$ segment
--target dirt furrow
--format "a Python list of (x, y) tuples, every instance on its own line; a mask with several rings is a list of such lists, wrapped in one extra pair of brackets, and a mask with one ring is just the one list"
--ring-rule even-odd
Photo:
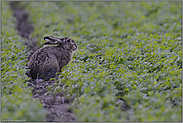
[[(46, 118), (45, 121), (62, 121), (60, 122), (66, 121), (64, 122), (73, 121), (77, 121), (77, 119), (72, 112), (68, 107), (73, 100), (74, 99), (68, 99), (65, 97), (65, 93), (61, 92), (58, 92), (53, 94), (47, 93), (48, 91), (47, 87), (52, 85), (55, 84), (58, 86), (62, 87), (63, 85), (56, 83), (54, 80), (50, 81), (37, 81), (29, 80), (29, 82), (28, 86), (32, 88), (33, 97), (36, 98), (40, 99), (45, 109), (46, 109), (50, 112), (49, 113)], [(35, 38), (31, 38), (30, 35), (33, 31), (33, 24), (27, 21), (29, 16), (24, 7), (20, 6), (20, 2), (10, 2), (10, 5), (12, 10), (14, 14), (14, 16), (17, 20), (17, 24), (16, 29), (21, 37), (25, 38), (26, 42), (25, 44), (30, 51), (30, 52), (29, 56), (27, 56), (29, 61), (31, 55), (40, 47), (37, 45), (37, 41)]]

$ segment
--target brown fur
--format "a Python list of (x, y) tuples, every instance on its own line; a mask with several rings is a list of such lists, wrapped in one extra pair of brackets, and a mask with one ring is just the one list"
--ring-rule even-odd
[[(68, 38), (59, 38), (51, 36), (46, 36), (44, 39), (48, 41), (44, 44), (48, 44), (53, 45), (57, 44), (57, 46), (47, 46), (39, 49), (32, 55), (28, 64), (28, 68), (30, 69), (29, 74), (30, 75), (32, 79), (43, 79), (48, 80), (51, 78), (55, 77), (55, 73), (57, 72), (61, 72), (61, 69), (71, 61), (72, 57), (73, 51), (77, 49), (77, 45), (74, 40), (71, 39), (67, 37)], [(71, 41), (68, 41), (69, 40)]]

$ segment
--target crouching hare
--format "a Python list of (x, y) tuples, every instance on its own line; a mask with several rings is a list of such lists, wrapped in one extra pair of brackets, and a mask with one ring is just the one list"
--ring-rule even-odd
[(39, 49), (32, 55), (28, 64), (28, 70), (29, 68), (28, 76), (29, 76), (33, 79), (41, 79), (48, 80), (51, 78), (55, 77), (55, 76), (57, 72), (61, 72), (61, 69), (71, 61), (73, 53), (77, 48), (77, 45), (75, 41), (67, 37), (63, 38), (59, 38), (51, 36), (47, 36), (43, 38), (48, 42), (43, 43), (46, 45), (57, 45), (55, 46), (47, 46)]

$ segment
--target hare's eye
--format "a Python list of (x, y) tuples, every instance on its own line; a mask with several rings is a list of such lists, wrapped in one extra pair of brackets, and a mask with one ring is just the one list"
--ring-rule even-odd
[(70, 42), (70, 40), (66, 40), (69, 42)]

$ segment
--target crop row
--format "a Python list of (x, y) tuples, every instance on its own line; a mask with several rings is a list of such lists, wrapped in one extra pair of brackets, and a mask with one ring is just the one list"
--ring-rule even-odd
[(15, 30), (15, 27), (16, 21), (10, 8), (9, 3), (10, 2), (1, 2), (2, 11), (1, 18), (2, 16), (1, 31), (1, 84), (1, 110), (2, 114), (1, 117), (1, 121), (9, 121), (7, 122), (14, 121), (12, 122), (18, 121), (22, 122), (29, 121), (44, 121), (46, 116), (46, 110), (43, 109), (41, 104), (39, 100), (37, 99), (33, 99), (31, 91), (31, 89), (27, 87), (27, 86), (26, 82), (28, 78), (25, 74), (26, 70), (26, 62), (27, 64), (26, 56), (28, 52), (27, 48), (24, 46), (25, 40), (19, 36)]
[(43, 37), (47, 35), (62, 37), (68, 36), (76, 41), (78, 45), (78, 50), (74, 53), (72, 62), (63, 68), (62, 72), (58, 81), (60, 84), (64, 84), (63, 88), (57, 87), (49, 87), (56, 92), (65, 91), (68, 98), (75, 98), (70, 108), (78, 118), (79, 121), (166, 121), (181, 121), (182, 97), (182, 65), (181, 36), (181, 2), (62, 2), (21, 2), (22, 6), (25, 6), (30, 15), (30, 19), (34, 25), (34, 31), (30, 37), (35, 37), (40, 41), (39, 44), (42, 45), (44, 41)]
[[(63, 83), (66, 85), (62, 88), (56, 87), (55, 90), (58, 91), (65, 90), (69, 97), (76, 98), (71, 107), (74, 112), (78, 117), (79, 121), (181, 121), (181, 109), (182, 105), (181, 100), (182, 94), (181, 82), (182, 78), (181, 73), (182, 69), (181, 32), (181, 6), (180, 2), (37, 2), (25, 3), (27, 9), (30, 13), (31, 18), (34, 23), (35, 30), (32, 36), (40, 39), (40, 44), (44, 43), (43, 37), (47, 35), (62, 37), (68, 36), (74, 39), (78, 44), (78, 49), (74, 54), (72, 62), (64, 68), (60, 76), (59, 83)], [(122, 107), (127, 106), (123, 100), (117, 100), (120, 98), (124, 99), (131, 108), (125, 111)]]

